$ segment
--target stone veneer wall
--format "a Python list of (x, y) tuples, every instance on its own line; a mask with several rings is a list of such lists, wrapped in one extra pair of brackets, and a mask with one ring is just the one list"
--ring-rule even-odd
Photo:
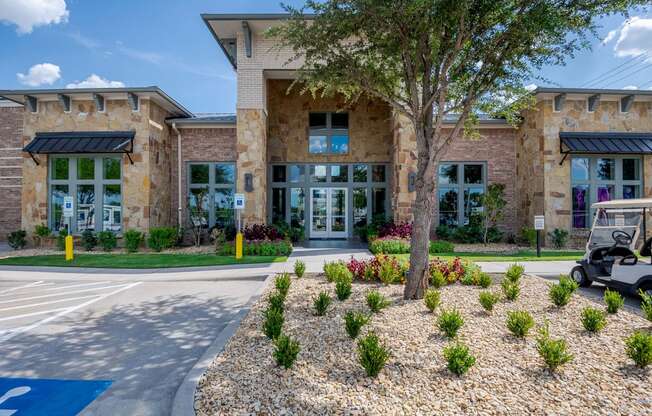
[[(267, 165), (266, 161), (267, 147), (267, 116), (265, 111), (261, 109), (247, 109), (237, 108), (237, 142), (236, 146), (237, 158), (236, 168), (237, 174), (236, 187), (237, 193), (246, 193), (246, 203), (242, 215), (243, 225), (255, 223), (266, 223), (267, 187)], [(245, 192), (245, 174), (251, 174), (253, 178), (253, 192)]]
[(6, 240), (7, 234), (21, 228), (21, 207), (22, 167), (22, 152), (23, 106), (0, 105), (0, 229), (0, 241)]
[(149, 111), (149, 139), (148, 148), (150, 175), (150, 198), (149, 203), (150, 211), (149, 215), (150, 219), (149, 223), (149, 227), (156, 227), (173, 225), (172, 218), (171, 191), (172, 186), (171, 179), (171, 172), (173, 168), (171, 161), (171, 155), (172, 139), (169, 131), (169, 127), (164, 123), (169, 114), (157, 104), (150, 102)]

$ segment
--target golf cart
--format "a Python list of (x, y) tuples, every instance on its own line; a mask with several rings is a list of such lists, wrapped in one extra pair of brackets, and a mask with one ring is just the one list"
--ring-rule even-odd
[[(640, 199), (615, 200), (596, 203), (592, 205), (595, 213), (584, 256), (571, 271), (571, 277), (581, 286), (588, 287), (595, 281), (625, 292), (633, 294), (642, 289), (645, 293), (652, 294), (652, 265), (649, 260), (644, 260), (636, 255), (634, 251), (642, 229), (645, 236), (646, 224), (645, 219), (648, 209), (652, 208), (652, 199)], [(643, 242), (639, 253), (641, 257), (652, 257), (652, 237)]]

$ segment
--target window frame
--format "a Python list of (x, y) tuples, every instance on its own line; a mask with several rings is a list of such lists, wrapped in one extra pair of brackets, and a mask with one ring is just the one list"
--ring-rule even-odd
[[(215, 197), (217, 189), (233, 189), (233, 196), (237, 191), (237, 165), (235, 161), (186, 161), (186, 202), (185, 206), (186, 214), (186, 220), (190, 221), (190, 212), (188, 204), (192, 189), (200, 189), (204, 188), (208, 189), (207, 197), (208, 199), (208, 219), (207, 228), (212, 228), (216, 226)], [(208, 183), (202, 184), (193, 184), (191, 181), (191, 171), (192, 167), (197, 165), (208, 165)], [(227, 165), (233, 167), (233, 183), (229, 184), (215, 182), (216, 176), (215, 168), (220, 165)], [(235, 208), (233, 206), (233, 224), (235, 224), (236, 218)]]
[[(488, 179), (487, 161), (442, 161), (438, 163), (436, 175), (437, 187), (436, 204), (437, 202), (437, 213), (436, 224), (440, 226), (440, 191), (443, 189), (455, 189), (457, 192), (457, 223), (455, 227), (467, 225), (465, 222), (465, 200), (464, 196), (466, 191), (475, 188), (482, 187), (484, 196), (487, 193)], [(440, 184), (439, 179), (439, 170), (442, 165), (457, 165), (457, 183), (453, 184)], [(478, 165), (481, 166), (482, 179), (482, 183), (478, 184), (469, 184), (465, 183), (464, 172), (464, 166)]]
[[(313, 111), (308, 113), (308, 118), (310, 118), (310, 114), (326, 114), (326, 128), (312, 128), (308, 122), (308, 154), (313, 155), (348, 155), (351, 151), (351, 138), (349, 133), (350, 129), (350, 115), (348, 112), (320, 111)], [(326, 152), (312, 152), (310, 149), (310, 138), (313, 136), (326, 136)], [(347, 140), (347, 152), (334, 152), (333, 149), (333, 141), (332, 143), (333, 136), (341, 136), (346, 134)], [(347, 114), (347, 123), (348, 127), (345, 129), (332, 127), (332, 114)]]

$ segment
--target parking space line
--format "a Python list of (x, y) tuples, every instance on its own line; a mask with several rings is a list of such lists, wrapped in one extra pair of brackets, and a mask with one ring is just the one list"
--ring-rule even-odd
[(40, 299), (51, 297), (61, 296), (73, 294), (89, 292), (99, 290), (111, 289), (120, 287), (124, 287), (125, 285), (124, 283), (116, 285), (106, 286), (97, 288), (83, 289), (74, 291), (59, 293), (52, 293), (44, 295), (34, 296), (24, 298), (5, 300), (0, 301), (0, 304), (20, 302), (22, 301)]
[(19, 328), (6, 335), (0, 337), (0, 342), (6, 341), (21, 333), (29, 331), (64, 316), (77, 310), (83, 308), (121, 292), (132, 288), (141, 284), (142, 282), (133, 283), (105, 294), (103, 294), (96, 298), (59, 312), (54, 315), (34, 323), (30, 325)]
[(36, 281), (38, 282), (33, 282), (29, 284), (17, 287), (14, 287), (0, 292), (0, 295), (3, 295), (13, 291), (25, 288), (30, 288), (28, 287), (36, 286), (41, 283), (43, 283), (43, 281)]
[(41, 311), (18, 315), (14, 315), (9, 317), (0, 318), (0, 322), (3, 321), (13, 320), (18, 319), (35, 316), (42, 315), (65, 310), (69, 308), (70, 307), (62, 307), (64, 308), (60, 308), (49, 310)]
[(96, 294), (94, 295), (89, 295), (77, 297), (62, 299), (52, 301), (35, 303), (25, 305), (15, 306), (0, 309), (0, 312), (2, 312), (10, 310), (21, 309), (40, 306), (57, 303), (61, 303), (90, 298), (95, 297), (100, 295)]
[(112, 283), (109, 281), (102, 281), (104, 282), (99, 282), (87, 283), (62, 286), (53, 287), (53, 288), (44, 289), (43, 292), (46, 292), (58, 290), (71, 288), (78, 287), (92, 286), (102, 284)]

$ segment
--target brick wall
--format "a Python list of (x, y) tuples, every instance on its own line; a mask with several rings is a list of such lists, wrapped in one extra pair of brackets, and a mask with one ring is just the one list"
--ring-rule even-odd
[(0, 241), (6, 240), (7, 234), (20, 228), (21, 224), (21, 197), (22, 175), (22, 152), (23, 106), (14, 106), (0, 101), (0, 223)]

